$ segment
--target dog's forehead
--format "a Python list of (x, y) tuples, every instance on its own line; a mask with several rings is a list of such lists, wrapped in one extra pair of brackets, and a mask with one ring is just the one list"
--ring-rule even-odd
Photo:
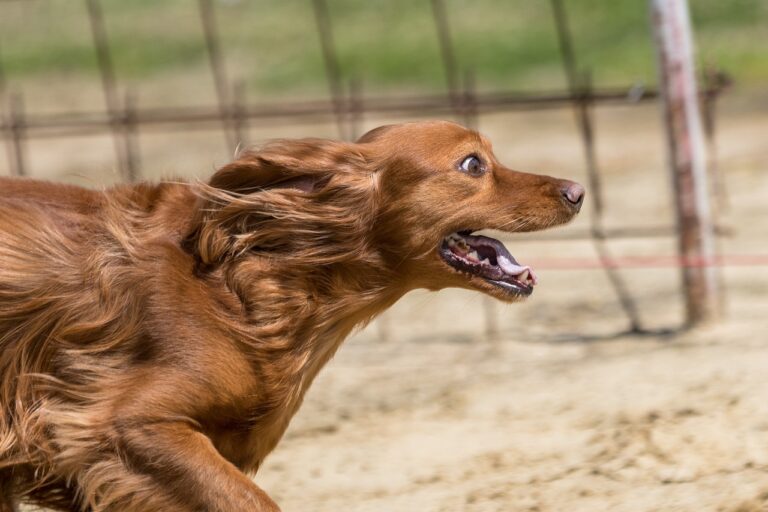
[(361, 138), (361, 142), (369, 144), (370, 154), (377, 154), (382, 158), (389, 158), (395, 155), (414, 159), (421, 162), (429, 162), (428, 167), (443, 166), (453, 166), (458, 159), (474, 154), (493, 160), (493, 150), (488, 140), (477, 132), (450, 121), (420, 121), (379, 127), (369, 132)]
[(451, 122), (443, 121), (428, 121), (401, 125), (402, 131), (400, 135), (404, 135), (403, 141), (422, 146), (432, 147), (441, 146), (445, 149), (454, 148), (459, 151), (475, 149), (485, 149), (490, 151), (491, 146), (487, 139), (477, 132)]

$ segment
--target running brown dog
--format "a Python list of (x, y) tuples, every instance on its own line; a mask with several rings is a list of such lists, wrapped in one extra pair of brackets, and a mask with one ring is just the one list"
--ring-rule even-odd
[(63, 510), (122, 511), (275, 511), (279, 507), (249, 479), (281, 437), (313, 379), (354, 327), (363, 325), (412, 289), (470, 288), (511, 303), (529, 295), (537, 281), (530, 268), (518, 263), (500, 242), (472, 232), (490, 228), (508, 232), (538, 230), (569, 221), (581, 208), (585, 189), (573, 182), (509, 170), (496, 161), (488, 141), (477, 133), (448, 122), (422, 122), (376, 128), (354, 143), (312, 139), (277, 141), (243, 155), (214, 174), (208, 183), (171, 183), (125, 185), (101, 191), (30, 180), (0, 178), (0, 511), (11, 511), (21, 501)]

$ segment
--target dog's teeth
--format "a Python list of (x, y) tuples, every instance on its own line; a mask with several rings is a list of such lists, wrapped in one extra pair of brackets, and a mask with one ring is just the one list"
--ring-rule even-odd
[(518, 275), (518, 280), (520, 280), (522, 282), (527, 283), (529, 279), (529, 270), (525, 269), (522, 273)]
[(449, 247), (454, 247), (456, 244), (455, 240), (452, 238), (448, 238), (447, 242)]
[(488, 258), (487, 257), (485, 258), (480, 262), (483, 264), (490, 264), (490, 262)]
[(479, 256), (477, 252), (473, 250), (467, 255), (469, 259), (478, 260), (479, 258)]

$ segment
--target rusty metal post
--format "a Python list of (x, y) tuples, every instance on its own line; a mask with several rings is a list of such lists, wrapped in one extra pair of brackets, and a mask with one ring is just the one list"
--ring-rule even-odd
[(103, 92), (112, 130), (116, 157), (121, 175), (128, 181), (133, 179), (126, 147), (124, 136), (121, 131), (125, 130), (124, 119), (119, 112), (120, 108), (116, 82), (116, 78), (102, 11), (99, 0), (85, 0), (89, 18), (94, 46), (101, 79)]
[[(713, 228), (718, 235), (719, 215), (730, 208), (725, 181), (719, 170), (716, 129), (717, 100), (724, 88), (730, 85), (730, 77), (714, 68), (705, 68), (702, 73), (702, 79), (704, 90), (700, 97), (703, 120), (703, 125), (707, 155), (706, 163), (711, 187), (711, 196), (714, 200), (712, 207)], [(718, 315), (723, 316), (727, 313), (727, 296), (725, 274), (721, 269), (716, 269), (718, 284), (718, 295), (717, 299)], [(714, 241), (715, 247), (715, 258), (719, 261), (723, 252), (721, 239), (715, 235)]]
[(20, 175), (18, 168), (18, 157), (14, 146), (13, 125), (11, 114), (12, 107), (11, 100), (8, 96), (7, 89), (7, 85), (2, 57), (2, 53), (0, 50), (0, 111), (2, 124), (9, 128), (2, 131), (3, 138), (5, 142), (10, 175)]
[(601, 262), (602, 267), (614, 290), (621, 306), (630, 323), (630, 331), (637, 332), (642, 330), (638, 309), (626, 283), (614, 264), (610, 249), (607, 244), (603, 222), (603, 204), (602, 184), (597, 159), (592, 113), (594, 101), (590, 73), (579, 74), (566, 12), (561, 0), (551, 0), (562, 61), (570, 93), (574, 102), (574, 110), (585, 156), (589, 193), (593, 207), (590, 213), (590, 232), (593, 246)]
[(349, 81), (349, 108), (348, 116), (350, 140), (355, 141), (362, 135), (363, 131), (364, 104), (361, 80), (354, 78)]
[(216, 24), (214, 7), (211, 0), (199, 0), (199, 9), (209, 63), (214, 82), (223, 128), (223, 132), (228, 149), (233, 155), (239, 143), (232, 129), (231, 117), (229, 113), (230, 100), (229, 95), (230, 88), (228, 82), (221, 50), (220, 42)]
[(138, 139), (138, 135), (139, 126), (137, 122), (136, 103), (136, 94), (131, 90), (126, 90), (124, 102), (124, 127), (123, 134), (125, 153), (125, 160), (127, 167), (128, 177), (130, 181), (136, 181), (140, 175), (140, 145)]
[(234, 133), (237, 144), (234, 157), (241, 147), (249, 143), (247, 112), (246, 84), (241, 80), (238, 80), (233, 87), (232, 103), (233, 125)]
[(450, 102), (458, 117), (462, 117), (459, 94), (459, 78), (458, 67), (453, 44), (452, 36), (445, 7), (443, 0), (431, 0), (432, 13), (437, 33), (449, 97)]
[(720, 212), (727, 211), (729, 207), (727, 190), (725, 181), (719, 171), (716, 126), (717, 101), (724, 88), (730, 85), (730, 77), (714, 68), (707, 68), (702, 72), (703, 92), (700, 96), (706, 147), (707, 151), (707, 167), (709, 174), (713, 196), (716, 200), (713, 209), (713, 217), (716, 221)]
[(478, 130), (479, 116), (477, 108), (477, 101), (475, 85), (475, 74), (473, 70), (469, 69), (464, 72), (463, 88), (461, 98), (460, 107), (464, 124), (468, 128)]
[(2, 55), (2, 46), (0, 46), (0, 98), (6, 97), (5, 96), (7, 88), (7, 84), (4, 65)]
[(350, 140), (346, 133), (344, 116), (345, 108), (341, 69), (339, 62), (333, 37), (333, 31), (326, 0), (313, 0), (313, 6), (325, 69), (335, 116), (339, 137), (346, 140)]
[(27, 174), (25, 162), (24, 147), (23, 143), (26, 124), (25, 119), (25, 111), (23, 97), (20, 93), (12, 95), (9, 99), (8, 110), (8, 116), (11, 134), (9, 149), (9, 157), (12, 163), (12, 173), (17, 176), (26, 176)]
[(695, 76), (690, 18), (687, 0), (649, 0), (658, 64), (658, 70), (669, 156), (671, 174), (673, 179), (679, 235), (679, 252), (683, 263), (682, 274), (688, 325), (695, 325), (714, 318), (717, 313), (718, 281), (714, 264), (715, 246), (707, 179), (706, 158)]
[(588, 99), (591, 94), (591, 77), (588, 73), (582, 81), (584, 92), (576, 107), (576, 113), (586, 160), (590, 186), (593, 192), (595, 200), (591, 218), (591, 232), (593, 245), (606, 275), (614, 289), (620, 304), (630, 323), (629, 331), (634, 332), (642, 332), (642, 327), (639, 312), (628, 286), (615, 265), (612, 253), (608, 246), (604, 228), (603, 217), (602, 186), (597, 161), (593, 115), (593, 102)]

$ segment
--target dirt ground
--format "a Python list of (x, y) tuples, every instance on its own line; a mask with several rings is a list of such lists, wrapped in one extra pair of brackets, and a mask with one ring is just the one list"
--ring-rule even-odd
[[(583, 512), (698, 511), (751, 512), (768, 510), (768, 269), (764, 267), (726, 267), (722, 278), (726, 284), (725, 320), (717, 326), (686, 332), (678, 331), (682, 316), (677, 270), (668, 268), (623, 270), (650, 334), (622, 334), (628, 325), (601, 270), (540, 270), (542, 284), (526, 304), (491, 307), (501, 335), (495, 341), (486, 338), (484, 300), (471, 292), (414, 293), (348, 343), (318, 379), (281, 445), (269, 458), (256, 479), (287, 511), (496, 511)], [(634, 111), (619, 109), (599, 115), (600, 159), (605, 171), (609, 226), (670, 223), (669, 193), (656, 109)], [(726, 254), (768, 254), (768, 135), (768, 116), (734, 112), (723, 117), (718, 150), (730, 200), (723, 221), (735, 234), (721, 242)], [(505, 162), (521, 167), (580, 178), (580, 156), (568, 111), (528, 117), (484, 120), (480, 127), (490, 135)], [(526, 243), (523, 236), (507, 244), (519, 260), (536, 264), (536, 259), (595, 256), (589, 242)], [(611, 248), (617, 255), (674, 255), (673, 240), (612, 241)], [(586, 214), (573, 228), (586, 226)]]
[[(527, 303), (509, 306), (489, 303), (477, 294), (454, 290), (437, 293), (415, 292), (346, 343), (315, 383), (282, 442), (255, 478), (287, 512), (508, 511), (690, 511), (757, 512), (768, 508), (768, 267), (725, 267), (724, 321), (695, 331), (679, 331), (683, 314), (676, 268), (622, 269), (639, 308), (646, 334), (626, 334), (627, 322), (602, 270), (546, 268), (552, 258), (595, 258), (590, 241), (534, 242), (515, 236), (507, 245), (520, 261), (539, 268), (541, 283)], [(658, 110), (653, 106), (603, 109), (598, 112), (598, 155), (604, 174), (608, 226), (672, 225), (670, 190)], [(720, 243), (726, 254), (768, 254), (768, 105), (734, 100), (722, 107), (718, 153), (728, 199), (720, 205), (722, 223), (733, 232)], [(570, 111), (484, 116), (479, 128), (491, 137), (501, 160), (515, 168), (545, 172), (584, 181), (582, 156)], [(114, 181), (115, 175), (101, 172), (113, 167), (109, 138), (76, 141), (50, 141), (35, 143), (30, 151), (34, 175), (96, 186)], [(143, 135), (144, 163), (154, 166), (151, 175), (204, 176), (226, 157), (220, 134), (202, 132), (188, 137)], [(611, 241), (610, 249), (618, 256), (666, 256), (676, 252), (673, 238)], [(333, 136), (332, 127), (278, 128), (252, 129), (253, 140), (290, 135)], [(499, 329), (495, 340), (484, 335), (489, 314)], [(588, 211), (564, 231), (585, 229)], [(369, 128), (384, 121), (369, 120)]]

